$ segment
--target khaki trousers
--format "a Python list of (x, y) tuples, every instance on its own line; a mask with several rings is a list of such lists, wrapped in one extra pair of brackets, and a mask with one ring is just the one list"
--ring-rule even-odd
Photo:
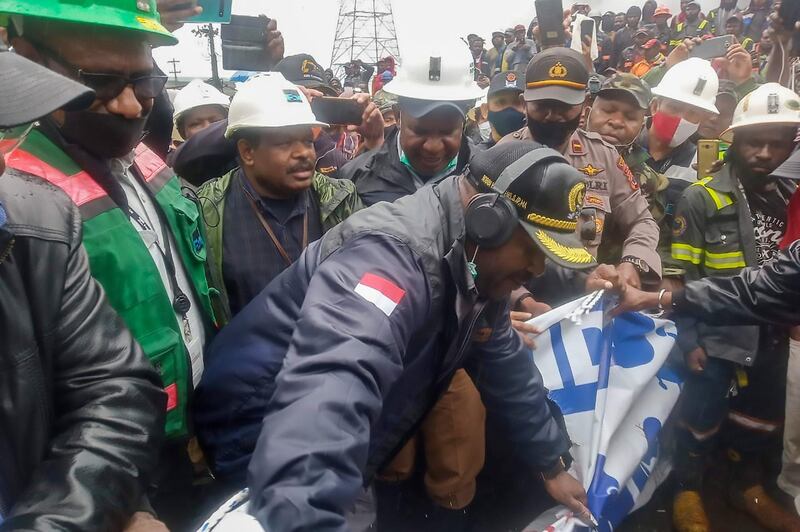
[(460, 509), (466, 507), (474, 497), (476, 489), (476, 477), (484, 465), (485, 451), (485, 410), (478, 391), (466, 372), (462, 369), (456, 372), (448, 388), (424, 420), (418, 434), (414, 435), (379, 476), (381, 480), (395, 482), (408, 479), (414, 472), (418, 453), (420, 449), (424, 455), (426, 471), (424, 481), (428, 495), (436, 504), (449, 509)]

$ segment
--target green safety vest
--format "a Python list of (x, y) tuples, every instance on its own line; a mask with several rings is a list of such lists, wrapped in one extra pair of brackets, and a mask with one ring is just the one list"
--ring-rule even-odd
[[(165, 431), (170, 439), (189, 435), (188, 403), (192, 390), (191, 364), (171, 301), (150, 253), (126, 215), (95, 180), (44, 135), (34, 129), (7, 160), (7, 166), (39, 177), (62, 189), (78, 207), (83, 219), (83, 244), (88, 254), (92, 276), (103, 286), (111, 305), (122, 318), (154, 366), (159, 371), (167, 397)], [(207, 331), (212, 331), (213, 317), (205, 271), (206, 251), (205, 240), (197, 206), (181, 194), (180, 185), (172, 170), (156, 155), (141, 144), (136, 150), (132, 168), (155, 199), (174, 238), (177, 250), (193, 288), (196, 301), (201, 305), (206, 321)]]

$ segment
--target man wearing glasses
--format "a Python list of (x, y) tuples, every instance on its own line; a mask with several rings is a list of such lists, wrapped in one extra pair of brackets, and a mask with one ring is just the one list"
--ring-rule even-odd
[(156, 481), (158, 490), (151, 500), (160, 517), (173, 529), (185, 529), (198, 495), (192, 491), (193, 470), (186, 446), (192, 436), (186, 410), (194, 387), (203, 372), (203, 345), (214, 324), (205, 272), (206, 249), (196, 204), (182, 195), (178, 180), (164, 162), (140, 143), (155, 97), (163, 90), (167, 77), (156, 75), (150, 47), (175, 44), (176, 39), (161, 25), (154, 0), (112, 0), (76, 2), (61, 0), (26, 2), (0, 0), (0, 15), (9, 15), (8, 37), (16, 52), (62, 75), (90, 86), (97, 95), (88, 109), (80, 111), (56, 111), (42, 120), (7, 160), (8, 167), (41, 177), (64, 190), (78, 207), (83, 218), (84, 241), (89, 257), (92, 275), (101, 283), (113, 305), (160, 374), (167, 397), (165, 430), (168, 439), (161, 452), (161, 465)]

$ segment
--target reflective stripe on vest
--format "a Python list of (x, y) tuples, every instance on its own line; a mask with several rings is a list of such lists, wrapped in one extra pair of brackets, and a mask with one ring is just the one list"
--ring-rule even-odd
[(678, 243), (673, 243), (671, 247), (671, 254), (673, 259), (689, 262), (695, 265), (699, 265), (702, 261), (703, 253), (702, 249), (693, 247), (688, 244)]
[(742, 251), (719, 253), (713, 253), (706, 250), (705, 255), (704, 265), (709, 268), (718, 270), (722, 269), (741, 268), (746, 267), (745, 257)]
[(715, 205), (717, 210), (720, 210), (733, 204), (734, 202), (731, 196), (725, 193), (719, 193), (706, 185), (712, 180), (712, 177), (707, 177), (690, 186), (700, 186), (708, 193)]
[(11, 168), (37, 176), (49, 182), (63, 190), (79, 208), (84, 219), (93, 217), (100, 213), (116, 206), (101, 186), (93, 180), (91, 176), (84, 171), (68, 175), (21, 148), (18, 148), (6, 158), (6, 165)]

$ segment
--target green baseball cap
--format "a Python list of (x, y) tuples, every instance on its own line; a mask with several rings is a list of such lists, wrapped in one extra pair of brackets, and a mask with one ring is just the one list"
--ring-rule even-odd
[(616, 73), (605, 80), (597, 96), (604, 97), (602, 96), (612, 97), (616, 94), (619, 95), (623, 93), (631, 96), (640, 108), (645, 110), (649, 109), (650, 102), (652, 98), (651, 90), (648, 84), (643, 80), (632, 74), (626, 73)]
[(107, 27), (142, 32), (154, 46), (177, 44), (178, 40), (161, 24), (155, 0), (35, 0), (0, 0), (0, 15), (31, 17)]

